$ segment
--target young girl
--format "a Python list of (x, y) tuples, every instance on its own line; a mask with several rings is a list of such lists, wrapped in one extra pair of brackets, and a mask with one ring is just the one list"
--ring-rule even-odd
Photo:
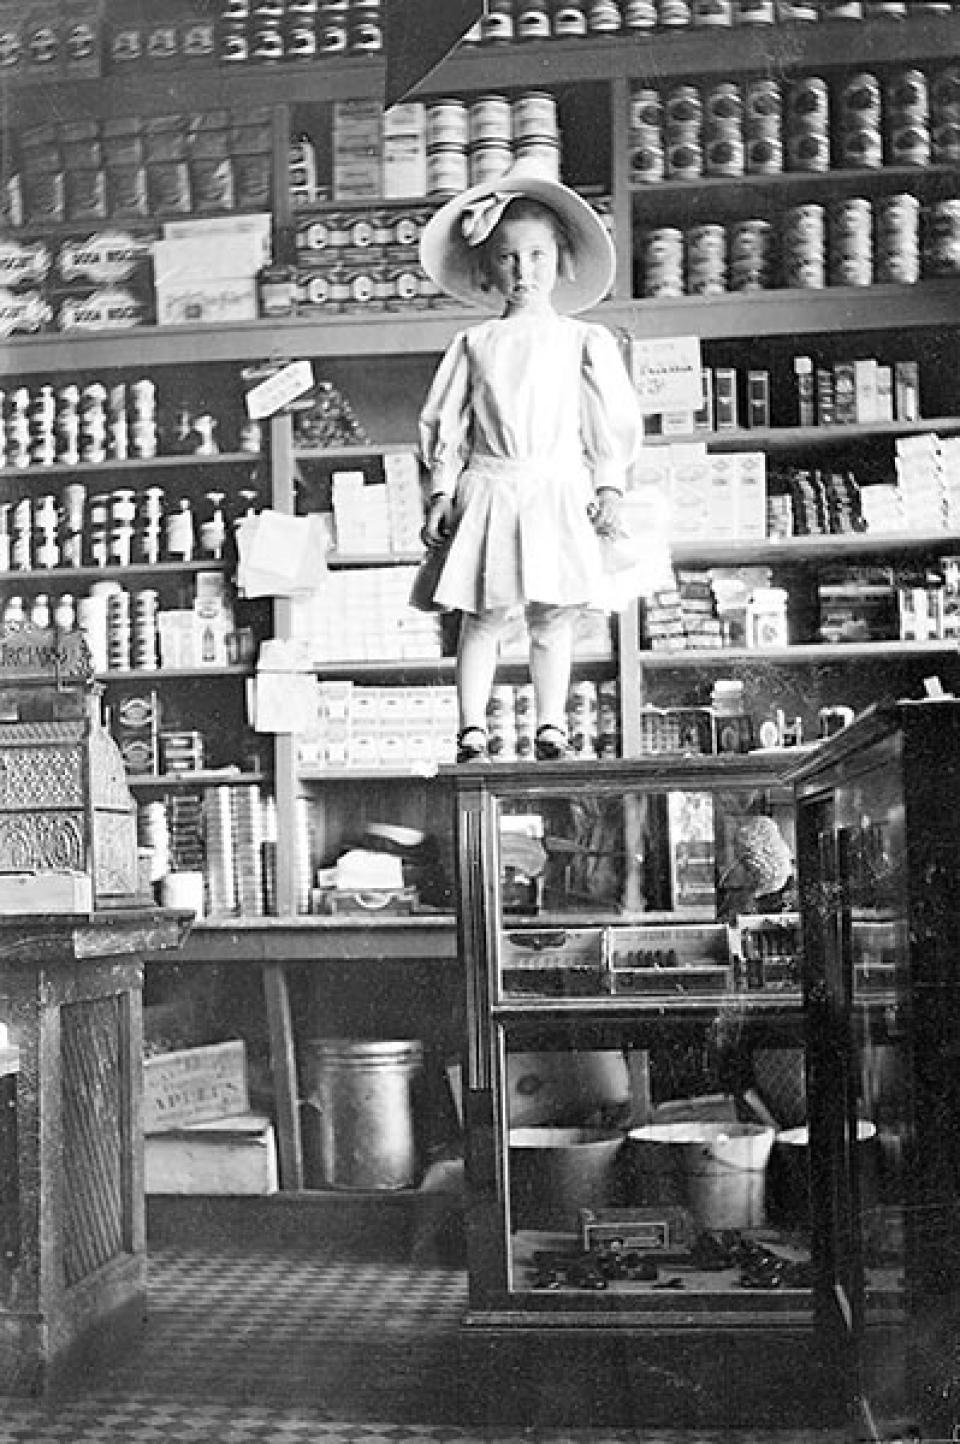
[(421, 449), (432, 482), (423, 539), (429, 549), (449, 545), (432, 600), (438, 607), (462, 612), (456, 665), (459, 717), (458, 762), (487, 758), (486, 712), (496, 669), (499, 638), (510, 613), (522, 605), (530, 634), (530, 665), (537, 719), (535, 754), (539, 760), (560, 759), (567, 753), (566, 709), (576, 617), (599, 594), (602, 572), (599, 536), (616, 534), (627, 467), (641, 442), (643, 420), (614, 338), (606, 328), (574, 319), (573, 314), (597, 303), (609, 290), (614, 268), (613, 244), (597, 214), (573, 190), (517, 166), (490, 185), (474, 187), (443, 206), (426, 226), (420, 246), (423, 267), (442, 289), (456, 298), (498, 309), (500, 314), (456, 335), (439, 365), (420, 418)]

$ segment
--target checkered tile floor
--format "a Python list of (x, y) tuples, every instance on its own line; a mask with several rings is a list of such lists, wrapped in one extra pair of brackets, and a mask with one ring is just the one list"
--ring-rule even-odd
[(468, 1388), (455, 1367), (458, 1324), (466, 1306), (466, 1279), (461, 1269), (353, 1260), (311, 1243), (266, 1250), (235, 1245), (216, 1249), (153, 1249), (150, 1262), (149, 1318), (144, 1335), (115, 1361), (54, 1402), (8, 1398), (0, 1402), (0, 1444), (472, 1444), (699, 1444), (835, 1444), (836, 1437), (816, 1432), (678, 1431), (502, 1428), (468, 1429), (459, 1424), (461, 1390)]

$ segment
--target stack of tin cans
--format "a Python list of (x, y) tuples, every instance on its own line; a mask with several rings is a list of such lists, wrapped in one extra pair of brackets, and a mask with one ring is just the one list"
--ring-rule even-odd
[(685, 293), (691, 295), (709, 295), (723, 293), (727, 288), (727, 245), (726, 232), (723, 225), (706, 223), (690, 227), (685, 233), (684, 239), (685, 261)]
[(708, 89), (704, 94), (703, 113), (704, 170), (708, 176), (723, 177), (734, 177), (744, 174), (745, 154), (743, 124), (743, 96), (739, 86), (733, 82), (721, 82)]
[(931, 75), (929, 84), (931, 119), (931, 158), (936, 163), (952, 163), (960, 160), (960, 65), (949, 65)]
[(633, 183), (653, 184), (663, 181), (665, 174), (665, 160), (663, 138), (663, 107), (660, 92), (652, 87), (644, 86), (634, 90), (630, 97), (629, 116), (629, 168), (630, 178)]
[(214, 915), (228, 915), (236, 912), (236, 898), (232, 841), (230, 787), (218, 786), (206, 789), (204, 796), (204, 867), (207, 911)]
[(695, 179), (703, 174), (703, 156), (702, 137), (703, 105), (698, 87), (688, 84), (679, 84), (667, 92), (664, 101), (664, 120), (665, 172), (670, 179), (683, 180)]
[(545, 91), (526, 91), (511, 98), (502, 94), (483, 94), (468, 102), (458, 97), (442, 97), (426, 106), (426, 160), (428, 196), (439, 197), (455, 193), (469, 186), (495, 180), (519, 160), (533, 162), (544, 176), (560, 178), (560, 130), (555, 96)]
[(826, 285), (826, 226), (824, 206), (814, 203), (806, 203), (789, 209), (783, 216), (781, 236), (781, 279), (786, 288), (820, 289)]
[(750, 292), (769, 288), (773, 283), (773, 226), (768, 220), (758, 218), (741, 220), (731, 224), (728, 241), (728, 288), (735, 292)]
[(808, 75), (788, 83), (785, 109), (787, 164), (790, 171), (821, 173), (829, 171), (831, 154), (830, 133), (830, 103), (827, 82), (822, 76)]
[(230, 791), (230, 800), (234, 877), (237, 910), (242, 915), (263, 915), (264, 909), (263, 869), (262, 865), (263, 813), (259, 786), (233, 787)]
[(932, 202), (928, 209), (923, 244), (923, 273), (930, 276), (960, 276), (960, 198), (955, 197)]
[(898, 193), (878, 198), (874, 203), (874, 280), (879, 283), (913, 284), (920, 279), (920, 203), (916, 196), (908, 193)]
[(748, 174), (759, 175), (779, 174), (783, 170), (782, 93), (779, 82), (769, 77), (754, 77), (745, 83), (743, 111), (744, 124), (745, 169)]
[(828, 211), (829, 285), (868, 286), (873, 283), (873, 215), (870, 201), (862, 197), (849, 197), (832, 203)]
[(929, 94), (926, 75), (920, 69), (908, 68), (887, 78), (885, 93), (887, 157), (891, 165), (924, 166), (930, 162), (932, 151)]
[(684, 295), (684, 241), (682, 229), (674, 227), (660, 227), (643, 234), (641, 246), (641, 294), (648, 298), (675, 298)]
[(878, 76), (864, 71), (851, 73), (842, 80), (837, 92), (836, 143), (838, 165), (847, 168), (877, 169), (883, 165), (883, 133), (881, 87)]

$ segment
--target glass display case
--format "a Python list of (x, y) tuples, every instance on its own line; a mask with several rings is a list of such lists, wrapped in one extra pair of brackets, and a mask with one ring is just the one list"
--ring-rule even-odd
[(818, 1325), (860, 1438), (956, 1438), (960, 1425), (960, 1012), (960, 702), (945, 699), (886, 706), (867, 714), (821, 748), (796, 774), (798, 861), (809, 1022), (808, 1105), (810, 1114), (814, 1260), (824, 1282), (817, 1301)]
[(564, 1419), (598, 1419), (615, 1398), (631, 1420), (779, 1423), (820, 1416), (827, 1404), (812, 1380), (814, 1288), (804, 1135), (807, 1122), (792, 790), (782, 778), (795, 753), (460, 768), (455, 772), (460, 942), (468, 979), (466, 1089), (470, 1306), (464, 1330), (512, 1352), (492, 1385), (502, 1395), (519, 1378), (538, 1412), (560, 1397)]

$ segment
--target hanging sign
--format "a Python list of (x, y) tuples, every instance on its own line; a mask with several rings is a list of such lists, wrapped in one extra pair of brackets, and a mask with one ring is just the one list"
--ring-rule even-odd
[(306, 359), (285, 364), (246, 393), (246, 405), (248, 416), (254, 420), (261, 420), (276, 414), (291, 402), (311, 389), (314, 384), (312, 365)]

